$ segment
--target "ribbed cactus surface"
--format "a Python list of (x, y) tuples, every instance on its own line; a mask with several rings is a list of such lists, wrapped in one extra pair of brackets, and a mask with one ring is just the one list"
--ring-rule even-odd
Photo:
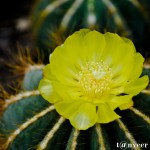
[[(10, 65), (14, 70), (19, 68), (21, 70), (16, 71), (16, 75), (23, 72), (24, 76), (20, 88), (16, 90), (16, 94), (12, 95), (3, 94), (0, 108), (1, 112), (0, 123), (0, 150), (25, 150), (29, 149), (46, 150), (108, 150), (123, 149), (125, 148), (138, 150), (143, 149), (149, 149), (150, 133), (150, 114), (149, 110), (150, 104), (150, 88), (149, 86), (138, 95), (134, 97), (134, 106), (126, 110), (120, 111), (119, 109), (115, 110), (122, 118), (107, 124), (102, 124), (98, 123), (86, 130), (78, 130), (73, 127), (67, 119), (57, 113), (54, 106), (45, 100), (40, 94), (38, 87), (40, 81), (43, 77), (43, 70), (44, 64), (35, 64), (30, 60), (26, 66), (26, 61), (31, 59), (19, 56), (14, 58), (21, 60), (20, 63), (16, 64)], [(150, 2), (149, 0), (139, 0), (141, 1), (133, 0), (41, 0), (35, 9), (33, 16), (33, 31), (38, 44), (41, 49), (42, 54), (46, 53), (42, 49), (49, 49), (49, 54), (58, 45), (62, 44), (63, 40), (71, 33), (81, 28), (86, 27), (98, 30), (102, 32), (109, 31), (116, 32), (122, 35), (132, 38), (139, 49), (147, 50), (148, 38), (146, 38), (150, 35), (148, 10)], [(143, 75), (147, 74), (150, 78), (150, 64), (147, 60), (143, 68)], [(138, 146), (139, 144), (143, 144), (143, 146)], [(43, 62), (47, 62), (46, 58)]]
[[(135, 45), (146, 50), (148, 46), (148, 38), (150, 34), (149, 25), (150, 25), (149, 18), (149, 12), (148, 12), (150, 5), (150, 1), (146, 0), (139, 0), (141, 1), (135, 0), (47, 0), (43, 0), (38, 3), (35, 9), (33, 16), (33, 28), (35, 37), (40, 48), (44, 49), (48, 49), (52, 51), (54, 47), (61, 44), (61, 36), (63, 40), (65, 38), (62, 36), (67, 36), (77, 30), (81, 28), (89, 28), (98, 30), (102, 32), (110, 31), (111, 32), (116, 32), (120, 35), (130, 37), (134, 41)], [(60, 33), (59, 40), (58, 38), (54, 45), (55, 38), (55, 34)]]
[[(82, 130), (80, 131), (72, 127), (69, 121), (60, 115), (55, 111), (55, 107), (49, 103), (41, 97), (39, 92), (37, 89), (39, 82), (42, 77), (42, 71), (43, 65), (36, 65), (32, 64), (28, 69), (27, 67), (22, 84), (22, 90), (18, 93), (7, 98), (3, 104), (3, 110), (0, 121), (0, 134), (1, 150), (25, 150), (30, 149), (45, 150), (43, 149), (52, 150), (88, 150), (97, 150), (99, 149), (104, 150), (108, 150), (121, 149), (122, 147), (121, 142), (134, 145), (140, 144), (144, 144), (148, 149), (150, 138), (150, 115), (149, 111), (150, 103), (150, 92), (149, 87), (141, 92), (138, 96), (134, 97), (134, 106), (127, 110), (122, 111), (116, 110), (118, 114), (123, 117), (107, 124), (101, 124), (97, 123), (92, 127), (87, 130)], [(150, 74), (150, 66), (146, 63), (143, 70), (143, 74)], [(143, 149), (140, 147), (133, 147), (134, 150)]]

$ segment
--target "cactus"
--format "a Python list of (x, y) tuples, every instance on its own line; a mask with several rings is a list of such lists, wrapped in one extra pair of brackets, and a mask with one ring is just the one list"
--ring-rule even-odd
[[(131, 144), (134, 149), (142, 149), (149, 148), (150, 119), (149, 106), (150, 91), (149, 86), (134, 98), (134, 107), (131, 107), (127, 110), (120, 111), (118, 108), (116, 111), (122, 118), (107, 124), (103, 124), (97, 123), (92, 127), (86, 130), (79, 130), (75, 128), (70, 124), (69, 120), (57, 113), (54, 106), (45, 100), (40, 94), (38, 87), (39, 83), (43, 76), (43, 69), (44, 65), (42, 62), (47, 63), (47, 59), (37, 61), (37, 59), (32, 59), (28, 54), (26, 58), (24, 54), (14, 58), (12, 57), (17, 63), (6, 64), (13, 70), (15, 70), (15, 75), (18, 76), (23, 74), (23, 79), (16, 79), (20, 86), (16, 89), (16, 93), (11, 95), (4, 90), (1, 92), (0, 101), (1, 105), (0, 112), (1, 110), (0, 125), (0, 150), (24, 150), (28, 149), (35, 150), (33, 149), (44, 150), (44, 149), (51, 150), (81, 150), (85, 149), (94, 150), (106, 150), (123, 149), (128, 143), (131, 150)], [(140, 2), (136, 0), (126, 0), (122, 1), (112, 0), (75, 0), (77, 1), (69, 0), (46, 0), (40, 2), (36, 8), (33, 17), (33, 24), (34, 34), (40, 47), (46, 49), (50, 49), (49, 53), (58, 45), (62, 44), (64, 39), (72, 32), (83, 27), (88, 27), (99, 30), (103, 32), (108, 31), (116, 32), (122, 35), (126, 35), (133, 39), (138, 47), (143, 47), (143, 51), (146, 49), (145, 45), (147, 42), (147, 37), (149, 34), (147, 28), (149, 24), (147, 12), (145, 8), (148, 8), (149, 0), (144, 0)], [(143, 66), (143, 75), (148, 75), (150, 78), (150, 62), (148, 59)], [(138, 147), (138, 144), (143, 144), (143, 147)], [(141, 25), (136, 26), (137, 23)], [(48, 30), (50, 33), (46, 34)], [(41, 51), (42, 54), (46, 52)]]
[[(137, 0), (79, 0), (47, 0), (43, 1), (40, 1), (37, 5), (35, 9), (33, 17), (32, 16), (33, 22), (33, 32), (37, 41), (39, 48), (49, 50), (50, 53), (54, 48), (62, 43), (63, 41), (68, 35), (81, 28), (89, 28), (98, 30), (102, 32), (108, 31), (117, 33), (122, 36), (126, 36), (133, 40), (136, 46), (143, 50), (143, 53), (147, 58), (148, 54), (144, 50), (148, 49), (148, 38), (150, 35), (149, 28), (150, 24), (149, 19), (149, 11), (150, 1), (146, 0), (139, 1)], [(55, 34), (59, 34), (57, 39)], [(57, 41), (57, 43), (54, 44), (54, 41)]]
[[(23, 150), (30, 149), (45, 150), (43, 149), (52, 150), (60, 150), (64, 149), (69, 150), (81, 150), (85, 149), (96, 150), (100, 149), (103, 150), (109, 150), (120, 149), (125, 148), (119, 143), (124, 142), (134, 145), (140, 144), (144, 144), (143, 148), (148, 148), (150, 139), (149, 135), (150, 131), (150, 115), (149, 110), (150, 102), (149, 104), (150, 93), (149, 86), (138, 95), (139, 96), (134, 97), (134, 107), (132, 107), (127, 110), (121, 111), (117, 109), (117, 113), (123, 117), (107, 124), (103, 124), (97, 123), (92, 127), (87, 130), (78, 130), (73, 127), (68, 120), (61, 116), (56, 112), (55, 107), (42, 98), (37, 88), (40, 81), (43, 75), (42, 72), (44, 65), (40, 63), (35, 65), (31, 59), (24, 56), (19, 56), (22, 63), (17, 63), (16, 66), (11, 65), (12, 69), (19, 69), (23, 70), (24, 76), (20, 89), (16, 90), (19, 92), (14, 95), (10, 95), (4, 94), (3, 99), (7, 97), (4, 101), (1, 100), (2, 106), (2, 113), (0, 121), (0, 149), (3, 150), (9, 149), (10, 150)], [(149, 60), (145, 62), (143, 70), (143, 75), (150, 75), (150, 67)], [(17, 75), (19, 70), (16, 70)], [(141, 149), (136, 147), (135, 149)]]

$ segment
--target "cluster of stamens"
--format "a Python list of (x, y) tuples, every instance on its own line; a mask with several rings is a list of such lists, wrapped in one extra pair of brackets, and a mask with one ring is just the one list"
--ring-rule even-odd
[(78, 77), (79, 77), (79, 84), (80, 84), (82, 89), (84, 93), (85, 94), (92, 98), (100, 98), (102, 95), (110, 90), (110, 85), (112, 78), (112, 70), (107, 64), (102, 61), (98, 62), (87, 62), (85, 66), (86, 67), (82, 67)]

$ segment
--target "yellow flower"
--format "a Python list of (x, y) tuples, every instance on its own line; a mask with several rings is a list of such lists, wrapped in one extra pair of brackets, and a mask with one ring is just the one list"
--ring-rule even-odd
[(148, 82), (148, 77), (146, 76), (140, 77), (142, 70), (143, 63), (144, 59), (140, 53), (137, 53), (135, 48), (132, 42), (128, 39), (119, 37), (117, 34), (109, 33), (102, 34), (96, 31), (92, 31), (87, 29), (83, 29), (75, 33), (67, 38), (63, 45), (57, 47), (54, 51), (50, 57), (50, 64), (47, 65), (44, 70), (44, 78), (40, 81), (39, 88), (41, 94), (45, 99), (51, 103), (53, 103), (58, 113), (64, 117), (70, 120), (71, 124), (76, 128), (80, 130), (85, 130), (92, 126), (96, 123), (108, 123), (121, 117), (113, 111), (118, 107), (122, 110), (131, 107), (133, 104), (132, 97), (137, 94), (147, 86)]

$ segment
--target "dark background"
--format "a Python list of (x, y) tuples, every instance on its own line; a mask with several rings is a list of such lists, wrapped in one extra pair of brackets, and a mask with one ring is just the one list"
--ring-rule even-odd
[(19, 31), (16, 27), (16, 23), (18, 19), (24, 18), (28, 18), (32, 15), (31, 12), (33, 8), (33, 7), (37, 1), (38, 0), (2, 0), (4, 1), (0, 1), (0, 84), (7, 88), (7, 84), (8, 86), (16, 77), (13, 76), (11, 71), (9, 70), (8, 69), (6, 63), (10, 63), (9, 62), (11, 58), (10, 54), (12, 55), (17, 52), (18, 46), (26, 48), (27, 47), (32, 47), (33, 43), (31, 34), (30, 29), (20, 30)]
[(21, 41), (22, 35), (23, 35), (25, 31), (17, 31), (16, 26), (15, 28), (17, 19), (30, 16), (31, 12), (32, 8), (33, 10), (33, 5), (35, 4), (36, 0), (12, 0), (5, 0), (0, 2), (0, 51), (1, 53), (3, 49), (11, 47), (12, 49), (12, 45), (15, 45), (17, 40)]

